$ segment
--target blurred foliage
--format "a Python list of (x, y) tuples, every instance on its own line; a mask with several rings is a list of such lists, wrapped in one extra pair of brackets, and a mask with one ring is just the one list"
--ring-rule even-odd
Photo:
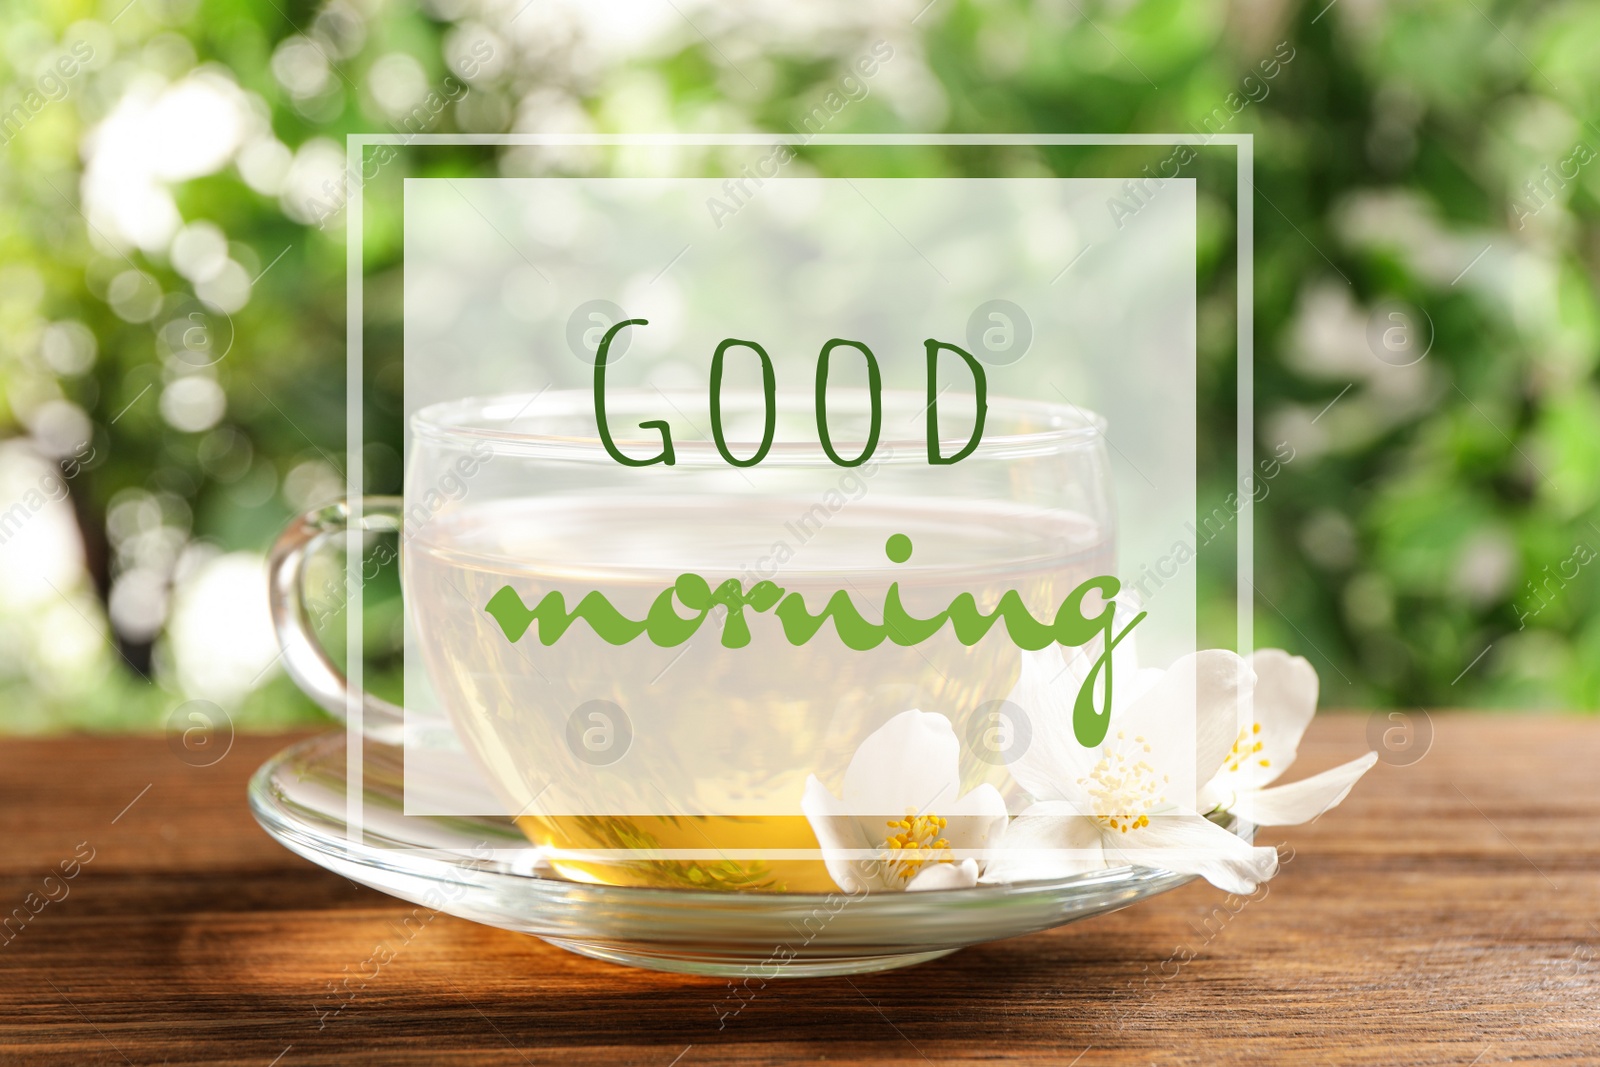
[[(177, 620), (193, 578), (227, 558), (255, 563), (293, 512), (339, 495), (345, 465), (343, 135), (360, 131), (791, 132), (848, 89), (826, 132), (1220, 132), (1254, 134), (1255, 384), (1258, 456), (1294, 451), (1256, 510), (1257, 642), (1307, 654), (1324, 678), (1324, 704), (1595, 708), (1600, 696), (1600, 432), (1596, 294), (1600, 7), (1592, 3), (1179, 3), (972, 2), (636, 7), (485, 0), (400, 4), (234, 0), (10, 1), (0, 22), (0, 435), (61, 469), (83, 558), (78, 577), (21, 556), (39, 537), (0, 542), (0, 730), (158, 727), (218, 656), (261, 639), (260, 629), (213, 632), (223, 651), (184, 652)], [(1203, 235), (1230, 233), (1232, 205), (1206, 204), (1203, 219), (1200, 338), (1205, 398), (1225, 412), (1233, 391), (1233, 257)], [(286, 723), (320, 715), (268, 664), (221, 700), (242, 725)], [(374, 312), (398, 340), (398, 250), (392, 235), (367, 247)], [(392, 582), (366, 597), (377, 675), (392, 674), (398, 597)], [(1202, 515), (1234, 490), (1230, 454), (1202, 452)], [(377, 445), (358, 458), (375, 492), (398, 488), (398, 455)], [(507, 173), (563, 173), (560, 153), (506, 151)], [(1000, 149), (988, 165), (1008, 173), (1043, 173), (1036, 149)], [(1206, 629), (1222, 628), (1233, 593), (1220, 580), (1203, 588)], [(371, 418), (395, 421), (398, 380), (378, 369)], [(895, 53), (872, 78), (850, 84), (853, 63), (883, 40)], [(928, 150), (927, 172), (963, 172), (959, 151)], [(0, 518), (22, 498), (37, 465), (8, 482)], [(331, 593), (325, 630), (342, 632), (338, 591)], [(25, 595), (36, 571), (49, 576), (50, 596)]]

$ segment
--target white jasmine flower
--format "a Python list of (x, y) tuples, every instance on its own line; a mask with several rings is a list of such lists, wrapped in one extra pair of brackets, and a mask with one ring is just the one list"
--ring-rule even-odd
[(967, 888), (975, 885), (1006, 828), (1006, 803), (994, 787), (986, 783), (959, 797), (959, 742), (947, 717), (914, 709), (896, 715), (862, 742), (844, 773), (842, 798), (836, 798), (815, 775), (808, 777), (801, 806), (821, 846), (830, 877), (846, 892)]
[[(1049, 877), (1126, 864), (1193, 873), (1232, 893), (1247, 894), (1277, 871), (1276, 850), (1254, 846), (1177, 801), (1176, 792), (1185, 781), (1196, 787), (1212, 780), (1231, 750), (1240, 717), (1240, 705), (1256, 684), (1251, 668), (1232, 651), (1207, 650), (1182, 658), (1169, 671), (1132, 671), (1116, 663), (1109, 728), (1102, 745), (1086, 749), (1073, 731), (1073, 703), (1086, 672), (1083, 656), (1069, 664), (1055, 645), (1036, 653), (1024, 652), (1021, 676), (1010, 700), (1029, 714), (1032, 741), (1008, 764), (1014, 778), (1037, 801), (1010, 825), (1004, 857), (997, 857), (991, 880)], [(1193, 744), (1186, 736), (1193, 722)]]
[(1316, 672), (1305, 659), (1274, 649), (1255, 652), (1248, 661), (1257, 678), (1253, 704), (1253, 721), (1241, 729), (1221, 767), (1202, 792), (1201, 803), (1204, 808), (1220, 808), (1256, 825), (1292, 825), (1310, 821), (1342, 801), (1358, 779), (1378, 761), (1375, 751), (1319, 774), (1282, 786), (1267, 788), (1292, 765), (1301, 739), (1316, 710), (1319, 686)]

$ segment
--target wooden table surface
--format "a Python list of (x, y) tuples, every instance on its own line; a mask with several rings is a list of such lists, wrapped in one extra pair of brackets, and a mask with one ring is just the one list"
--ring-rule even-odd
[[(1260, 839), (1294, 851), (1265, 897), (1229, 914), (1219, 891), (1198, 883), (1099, 919), (966, 951), (916, 968), (867, 976), (772, 983), (719, 1031), (724, 981), (631, 970), (577, 957), (533, 939), (441, 915), (431, 921), (340, 1010), (330, 988), (369, 959), (411, 907), (327, 873), (279, 848), (251, 820), (243, 792), (250, 772), (293, 737), (240, 737), (216, 766), (188, 767), (161, 738), (0, 741), (0, 908), (24, 908), (0, 943), (0, 1063), (143, 1064), (218, 1062), (289, 1067), (350, 1057), (381, 1063), (640, 1064), (847, 1062), (953, 1064), (1017, 1059), (1056, 1064), (1494, 1064), (1520, 1060), (1600, 1063), (1600, 720), (1411, 712), (1412, 746), (1387, 754), (1344, 805), (1310, 826), (1265, 831)], [(1366, 750), (1369, 729), (1401, 728), (1381, 714), (1322, 716), (1301, 751), (1306, 774)]]

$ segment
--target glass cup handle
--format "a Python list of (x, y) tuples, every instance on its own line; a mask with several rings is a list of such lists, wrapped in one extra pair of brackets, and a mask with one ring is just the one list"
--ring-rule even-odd
[[(347, 501), (343, 501), (303, 513), (294, 519), (273, 544), (268, 563), (269, 600), (272, 619), (287, 673), (308, 696), (339, 720), (346, 721), (350, 692), (347, 678), (321, 646), (314, 633), (304, 594), (305, 567), (314, 554), (350, 529), (351, 512)], [(376, 740), (397, 745), (403, 742), (403, 709), (363, 691), (361, 695), (363, 733)], [(402, 503), (399, 497), (370, 496), (362, 498), (361, 530), (376, 532), (401, 531)]]

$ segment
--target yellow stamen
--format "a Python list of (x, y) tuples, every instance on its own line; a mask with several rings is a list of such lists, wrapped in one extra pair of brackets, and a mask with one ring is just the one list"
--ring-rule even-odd
[[(1224, 769), (1237, 772), (1254, 755), (1262, 751), (1263, 742), (1254, 738), (1261, 732), (1261, 724), (1253, 723), (1248, 729), (1242, 729), (1230, 752), (1224, 762)], [(1265, 758), (1258, 761), (1259, 765), (1264, 767), (1270, 765)]]
[(948, 841), (940, 835), (948, 823), (946, 818), (932, 814), (918, 814), (915, 809), (908, 809), (904, 819), (886, 821), (891, 833), (883, 844), (888, 853), (884, 858), (887, 864), (901, 881), (909, 882), (929, 863), (946, 863), (954, 861)]
[[(1156, 782), (1154, 766), (1142, 759), (1135, 759), (1127, 753), (1152, 752), (1152, 745), (1142, 736), (1137, 736), (1131, 746), (1107, 745), (1102, 748), (1100, 759), (1091, 770), (1089, 776), (1079, 780), (1092, 802), (1092, 815), (1102, 826), (1124, 834), (1150, 825), (1147, 812), (1167, 802), (1161, 791), (1170, 778), (1163, 774), (1160, 782)], [(1126, 736), (1119, 731), (1118, 740)]]

